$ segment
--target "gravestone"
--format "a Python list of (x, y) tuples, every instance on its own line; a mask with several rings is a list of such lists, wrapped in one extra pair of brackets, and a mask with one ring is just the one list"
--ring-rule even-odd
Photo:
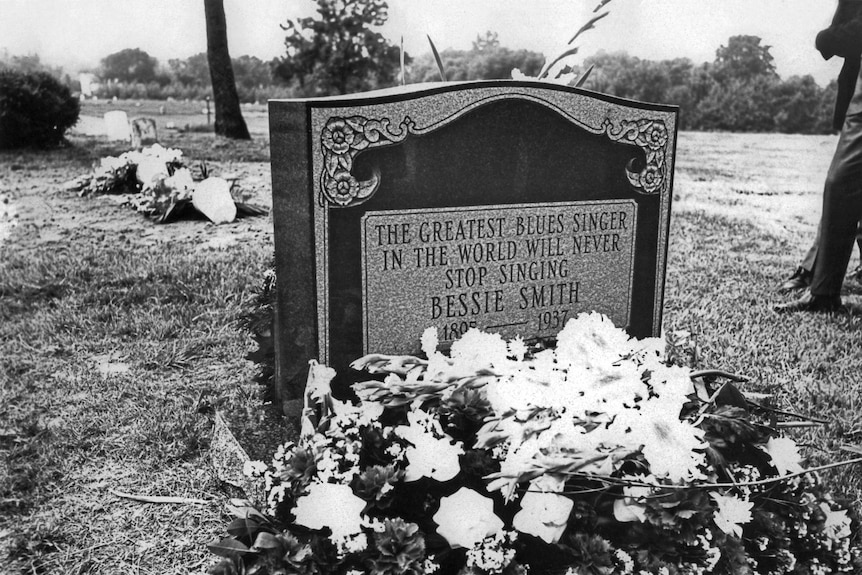
[(125, 111), (115, 110), (104, 113), (104, 118), (106, 133), (109, 140), (116, 140), (129, 142), (131, 135), (128, 117)]
[(157, 128), (155, 119), (147, 117), (139, 117), (132, 120), (131, 125), (131, 139), (133, 148), (140, 148), (158, 143)]
[(530, 341), (555, 336), (567, 319), (585, 311), (600, 311), (637, 338), (660, 334), (678, 111), (675, 107), (634, 102), (572, 88), (536, 82), (497, 81), (410, 87), (344, 97), (270, 102), (276, 273), (276, 386), (282, 401), (295, 400), (303, 388), (310, 358), (346, 373), (350, 362), (366, 353), (420, 354), (420, 336), (427, 327), (436, 327), (443, 347), (472, 327)]

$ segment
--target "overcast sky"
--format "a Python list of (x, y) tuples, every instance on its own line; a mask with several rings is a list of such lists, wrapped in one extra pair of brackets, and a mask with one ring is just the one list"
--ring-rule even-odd
[[(841, 62), (822, 60), (813, 47), (814, 35), (829, 23), (836, 0), (613, 0), (608, 6), (611, 14), (578, 41), (581, 50), (575, 61), (603, 49), (610, 51), (623, 50), (645, 59), (688, 57), (697, 63), (714, 60), (715, 51), (732, 35), (747, 34), (760, 36), (771, 48), (780, 76), (811, 74), (823, 85), (836, 75)], [(0, 51), (12, 55), (37, 54), (47, 63), (73, 69), (95, 66), (102, 57), (125, 48), (141, 48), (164, 63), (171, 58), (183, 58), (206, 50), (203, 0), (0, 0)], [(390, 20), (381, 31), (396, 43), (403, 34), (406, 50), (415, 56), (428, 51), (425, 35), (429, 33), (439, 48), (468, 48), (477, 35), (489, 30), (496, 31), (503, 46), (532, 49), (553, 56), (560, 52), (571, 35), (588, 20), (598, 0), (389, 0)], [(284, 33), (278, 25), (292, 18), (314, 14), (312, 0), (225, 0), (231, 56), (248, 54), (267, 59), (283, 54)]]

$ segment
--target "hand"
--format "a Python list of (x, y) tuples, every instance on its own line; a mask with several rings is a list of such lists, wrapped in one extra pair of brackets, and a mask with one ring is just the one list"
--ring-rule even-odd
[(828, 60), (836, 54), (834, 47), (834, 37), (831, 33), (832, 31), (830, 27), (821, 31), (817, 35), (815, 41), (815, 46), (825, 60)]

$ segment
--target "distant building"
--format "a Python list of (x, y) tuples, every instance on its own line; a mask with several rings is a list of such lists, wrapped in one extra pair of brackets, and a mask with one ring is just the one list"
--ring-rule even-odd
[(101, 86), (99, 79), (95, 74), (83, 72), (85, 73), (79, 73), (79, 80), (81, 88), (81, 94), (85, 97), (91, 97), (95, 95), (95, 93)]

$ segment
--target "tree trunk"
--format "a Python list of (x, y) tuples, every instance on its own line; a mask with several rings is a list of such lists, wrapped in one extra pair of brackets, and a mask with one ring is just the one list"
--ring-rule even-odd
[(228, 49), (225, 14), (223, 0), (204, 0), (207, 37), (207, 54), (215, 106), (215, 134), (234, 139), (251, 139), (241, 112), (232, 65)]

